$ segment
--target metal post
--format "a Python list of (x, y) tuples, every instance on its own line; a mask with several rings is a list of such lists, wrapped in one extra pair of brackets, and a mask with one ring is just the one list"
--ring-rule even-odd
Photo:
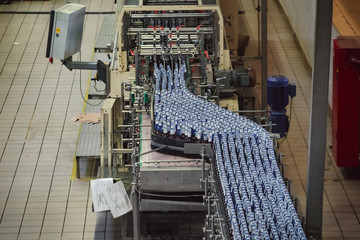
[[(130, 128), (131, 132), (132, 144), (132, 148), (133, 152), (131, 155), (132, 173), (133, 177), (132, 186), (133, 186), (132, 193), (133, 218), (133, 239), (136, 240), (140, 240), (140, 226), (139, 199), (139, 192), (137, 191), (139, 184), (138, 179), (139, 175), (138, 170), (139, 172), (139, 169), (137, 165), (137, 159), (136, 155), (138, 154), (137, 151), (135, 137), (136, 139), (136, 122), (135, 120), (137, 115), (135, 106), (133, 105), (131, 98), (130, 100), (130, 109), (132, 121), (132, 125)], [(138, 55), (135, 55), (135, 59), (136, 57)]]
[(201, 152), (202, 164), (202, 171), (201, 186), (203, 181), (204, 181), (205, 173), (205, 157), (204, 159), (205, 155), (205, 149), (203, 145), (202, 148)]
[(132, 190), (132, 194), (133, 218), (133, 239), (136, 240), (140, 240), (140, 214), (139, 209), (140, 211), (139, 204), (139, 192), (137, 191), (138, 187), (138, 168), (136, 165), (136, 149), (134, 145), (133, 146), (133, 152), (131, 156), (132, 164), (133, 181), (132, 184), (133, 188)]
[[(262, 0), (261, 3), (261, 60), (262, 58), (261, 67), (261, 89), (262, 93), (261, 108), (263, 109), (267, 108), (267, 71), (267, 41), (267, 0)], [(259, 42), (260, 40), (260, 35), (259, 37)]]
[(132, 197), (133, 215), (133, 228), (134, 240), (140, 240), (140, 222), (139, 203), (139, 194), (136, 190), (137, 187), (136, 184), (133, 187), (132, 193)]
[(306, 228), (307, 236), (321, 239), (322, 227), (323, 195), (324, 183), (324, 169), (326, 145), (327, 116), (328, 102), (329, 73), (331, 38), (333, 1), (325, 0), (317, 0), (316, 13), (315, 38), (315, 53), (313, 73), (312, 86), (311, 111), (310, 118), (309, 143), (309, 158), (308, 167), (307, 190), (306, 198), (307, 202), (306, 207), (306, 220), (307, 218)]
[(140, 80), (139, 67), (140, 67), (139, 62), (139, 55), (138, 51), (135, 51), (135, 80), (137, 86), (138, 84), (138, 86), (142, 84), (140, 84)]

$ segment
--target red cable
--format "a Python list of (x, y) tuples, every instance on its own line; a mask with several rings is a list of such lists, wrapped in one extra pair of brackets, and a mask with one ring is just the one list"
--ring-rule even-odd
[(206, 49), (204, 52), (208, 60), (209, 60), (209, 58), (208, 51)]
[(186, 25), (180, 25), (182, 26), (178, 26), (177, 29), (178, 30)]
[(193, 73), (195, 70), (196, 64), (194, 64), (192, 71)]
[(156, 26), (156, 27), (161, 28), (163, 31), (164, 29), (164, 27), (157, 25)]

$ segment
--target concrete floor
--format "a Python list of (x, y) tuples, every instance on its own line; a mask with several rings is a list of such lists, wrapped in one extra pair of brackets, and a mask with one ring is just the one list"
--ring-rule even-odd
[[(45, 51), (48, 31), (49, 15), (4, 14), (0, 16), (0, 208), (0, 239), (120, 239), (117, 224), (108, 213), (94, 214), (91, 208), (91, 195), (89, 189), (89, 181), (74, 179), (74, 159), (79, 130), (79, 124), (70, 120), (83, 111), (84, 104), (80, 94), (80, 80), (82, 84), (82, 92), (86, 91), (89, 74), (84, 72), (81, 78), (78, 71), (69, 72), (58, 60), (51, 65), (45, 57)], [(297, 96), (294, 100), (290, 133), (279, 149), (285, 154), (286, 176), (292, 179), (296, 194), (305, 210), (305, 192), (307, 173), (307, 155), (311, 84), (311, 73), (295, 42), (294, 37), (284, 15), (279, 9), (274, 0), (269, 0), (269, 75), (278, 74), (286, 75), (298, 87)], [(323, 233), (324, 239), (360, 239), (360, 179), (346, 179), (337, 167), (328, 148), (326, 160)], [(96, 36), (104, 15), (87, 15), (82, 48), (82, 60), (91, 61)], [(10, 6), (0, 5), (0, 11), (48, 11), (66, 4), (65, 0), (13, 2)], [(257, 17), (251, 0), (240, 0), (245, 11), (245, 27), (249, 32), (251, 37), (247, 55), (256, 55)], [(113, 0), (81, 0), (72, 2), (78, 2), (87, 6), (87, 11), (114, 11)], [(87, 169), (94, 169), (93, 162), (86, 164)], [(328, 138), (331, 138), (331, 124), (329, 124)]]

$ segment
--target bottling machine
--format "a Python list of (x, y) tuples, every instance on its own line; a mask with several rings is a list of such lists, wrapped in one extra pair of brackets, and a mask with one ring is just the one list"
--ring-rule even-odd
[[(242, 90), (255, 87), (253, 70), (246, 67), (234, 69), (232, 52), (227, 41), (222, 8), (226, 7), (226, 1), (208, 0), (119, 0), (117, 13), (118, 25), (110, 63), (73, 61), (72, 56), (80, 48), (69, 48), (69, 43), (81, 41), (80, 31), (85, 10), (75, 3), (52, 13), (47, 58), (64, 56), (61, 60), (68, 69), (90, 69), (98, 71), (96, 79), (105, 83), (107, 96), (101, 108), (101, 142), (99, 178), (111, 177), (124, 182), (132, 203), (132, 212), (121, 217), (124, 227), (124, 238), (144, 239), (193, 239), (306, 239), (294, 205), (278, 166), (278, 156), (275, 151), (276, 139), (265, 128), (270, 125), (267, 111), (258, 110), (252, 111), (263, 113), (261, 117), (249, 119), (239, 114), (245, 109), (238, 99), (247, 99)], [(286, 98), (295, 95), (294, 90), (282, 76), (272, 79), (271, 114), (282, 137), (287, 133)], [(221, 106), (224, 99), (233, 99), (231, 104), (232, 108)], [(285, 98), (285, 104), (272, 96), (280, 94)], [(67, 36), (62, 36), (65, 25), (66, 30)], [(187, 220), (191, 226), (183, 227)], [(73, 30), (75, 21), (78, 29)], [(71, 32), (78, 33), (72, 37)]]

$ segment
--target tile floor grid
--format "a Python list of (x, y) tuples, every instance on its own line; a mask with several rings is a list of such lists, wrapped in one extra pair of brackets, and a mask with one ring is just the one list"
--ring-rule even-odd
[[(28, 132), (26, 132), (25, 140), (27, 137)], [(32, 121), (31, 119), (30, 122)]]
[[(88, 182), (76, 180), (71, 183), (70, 178), (78, 130), (78, 125), (67, 121), (82, 110), (82, 101), (77, 83), (79, 78), (78, 73), (70, 72), (60, 66), (59, 62), (50, 66), (45, 56), (48, 16), (40, 15), (0, 15), (0, 21), (0, 101), (1, 106), (0, 117), (0, 208), (2, 212), (0, 224), (0, 239), (58, 239), (62, 238), (77, 239), (113, 239), (117, 235), (116, 222), (111, 219), (111, 215), (106, 213), (94, 214), (91, 208), (91, 198)], [(281, 152), (288, 154), (283, 160), (290, 166), (285, 169), (288, 177), (292, 178), (297, 194), (303, 208), (305, 207), (305, 196), (307, 165), (307, 153), (309, 108), (311, 89), (311, 76), (293, 38), (293, 34), (276, 2), (271, 0), (269, 4), (269, 74), (285, 74), (298, 85), (298, 95), (294, 100), (292, 121), (289, 136), (281, 145)], [(359, 239), (360, 227), (359, 223), (360, 209), (360, 180), (347, 180), (336, 165), (329, 149), (326, 161), (324, 200), (324, 239)], [(91, 16), (87, 15), (82, 50), (84, 60), (90, 60), (96, 35), (103, 16)], [(47, 11), (65, 5), (65, 0), (39, 2), (15, 2), (8, 6), (0, 5), (0, 10), (9, 11)], [(247, 52), (257, 53), (256, 13), (251, 0), (240, 0), (246, 11), (247, 27), (252, 36)], [(80, 0), (75, 2), (86, 5), (88, 11), (114, 11), (113, 1)], [(88, 76), (84, 73), (81, 78), (83, 92), (85, 92)], [(13, 45), (14, 41), (22, 43), (27, 38), (26, 45)], [(94, 171), (95, 165), (89, 164), (89, 174)], [(34, 26), (38, 22), (42, 22), (42, 28)], [(331, 126), (328, 126), (328, 136), (331, 136)], [(31, 33), (27, 30), (30, 25), (32, 29)]]
[[(32, 190), (41, 190), (36, 188), (35, 183), (35, 179), (39, 179), (38, 174), (40, 174), (40, 180), (44, 180), (43, 176), (46, 176), (45, 181), (51, 179), (45, 175), (49, 175), (47, 174), (44, 175), (44, 170), (48, 171), (49, 170), (48, 166), (52, 164), (43, 166), (43, 168), (40, 167), (41, 160), (43, 155), (48, 156), (48, 157), (44, 157), (44, 161), (48, 161), (49, 156), (54, 159), (60, 163), (59, 159), (59, 155), (63, 149), (64, 149), (60, 143), (61, 137), (63, 135), (56, 135), (55, 137), (51, 136), (48, 137), (47, 131), (49, 128), (49, 126), (61, 128), (62, 130), (61, 134), (66, 133), (64, 127), (69, 126), (69, 123), (65, 122), (66, 116), (62, 122), (55, 119), (65, 113), (62, 111), (64, 107), (56, 107), (62, 105), (57, 96), (58, 93), (63, 94), (63, 91), (52, 87), (53, 83), (57, 83), (57, 87), (59, 87), (59, 75), (60, 77), (59, 71), (54, 74), (46, 74), (45, 77), (46, 79), (51, 78), (58, 79), (54, 81), (50, 81), (48, 85), (41, 85), (42, 89), (45, 89), (45, 91), (38, 91), (32, 92), (37, 95), (37, 100), (34, 106), (39, 106), (38, 104), (39, 98), (44, 98), (42, 92), (50, 93), (50, 94), (51, 98), (47, 100), (52, 100), (53, 103), (50, 108), (46, 105), (44, 109), (47, 113), (48, 120), (44, 122), (48, 125), (42, 129), (42, 136), (44, 137), (39, 136), (39, 140), (41, 140), (43, 145), (48, 146), (43, 149), (39, 149), (39, 153), (41, 150), (41, 155), (38, 156), (38, 160), (35, 165), (35, 167), (33, 163), (27, 163), (24, 165), (34, 167), (35, 174), (26, 174), (28, 178), (32, 178), (32, 183), (35, 185), (27, 185), (26, 188), (31, 187)], [(13, 229), (7, 228), (8, 232), (14, 232), (14, 235), (1, 235), (1, 240), (3, 236), (5, 239), (16, 238), (20, 239), (25, 238), (31, 238), (38, 239), (39, 233), (42, 229), (37, 228), (39, 222), (43, 224), (42, 227), (46, 221), (47, 215), (49, 219), (53, 217), (49, 217), (55, 215), (46, 214), (46, 207), (47, 206), (43, 207), (43, 203), (33, 203), (29, 201), (32, 199), (37, 199), (42, 198), (42, 200), (47, 199), (49, 200), (54, 199), (52, 195), (52, 191), (48, 194), (44, 194), (40, 192), (36, 191), (29, 191), (28, 194), (28, 201), (26, 204), (26, 214), (18, 214), (16, 218), (15, 215), (10, 215), (12, 219), (17, 219), (15, 225), (13, 221), (10, 225), (15, 227), (11, 228)], [(74, 208), (71, 206), (77, 206), (73, 204), (72, 205), (71, 201), (67, 201), (71, 196), (71, 192), (70, 190), (72, 185), (69, 180), (68, 176), (69, 176), (68, 172), (71, 172), (72, 162), (72, 158), (75, 154), (70, 154), (70, 159), (69, 164), (65, 163), (64, 167), (61, 166), (57, 167), (53, 166), (53, 174), (49, 177), (56, 180), (57, 176), (57, 169), (60, 169), (59, 174), (65, 176), (66, 180), (61, 182), (63, 183), (66, 182), (67, 188), (62, 188), (61, 192), (62, 191), (66, 191), (66, 199), (62, 199), (66, 204), (64, 211), (63, 210), (64, 214), (61, 226), (63, 226), (59, 233), (52, 231), (48, 233), (44, 231), (44, 234), (41, 234), (41, 238), (47, 239), (52, 235), (60, 236), (62, 235), (65, 237), (71, 238), (73, 234), (71, 233), (67, 233), (63, 230), (66, 226), (66, 222), (70, 222), (75, 216), (69, 219), (66, 219), (66, 209), (73, 209), (74, 212), (78, 208)], [(70, 92), (72, 93), (68, 97), (70, 101), (74, 100), (78, 100), (79, 93), (76, 90), (74, 94), (74, 77), (72, 82)], [(30, 224), (28, 215), (32, 217), (34, 213), (39, 213), (39, 209), (37, 207), (41, 207), (43, 211), (43, 214), (38, 214), (40, 221), (34, 221)], [(102, 5), (101, 1), (96, 1), (96, 3), (92, 4), (88, 1), (89, 2), (83, 2), (89, 5), (93, 5), (89, 7), (94, 10), (100, 10), (96, 8)], [(87, 51), (91, 50), (93, 46), (92, 42), (89, 44), (83, 45), (83, 49), (87, 50)], [(42, 56), (36, 58), (36, 62), (45, 63), (47, 64), (47, 60), (41, 60), (45, 58)], [(93, 16), (89, 17), (87, 15), (87, 19), (88, 18), (94, 19), (90, 22), (95, 23), (99, 22), (99, 17), (94, 18)], [(57, 1), (56, 3), (51, 2), (55, 9), (55, 5), (63, 5), (65, 1)], [(48, 150), (44, 150), (48, 147), (52, 149), (56, 149), (56, 146), (58, 151), (55, 154), (54, 151), (50, 151), (50, 156)], [(88, 197), (89, 192), (88, 187), (88, 183), (86, 183), (85, 194)], [(9, 117), (15, 121), (18, 119), (17, 115), (12, 114), (14, 115)], [(96, 36), (96, 27), (95, 30), (90, 33), (92, 36)], [(78, 113), (78, 109), (74, 111), (71, 105), (71, 112)], [(81, 81), (88, 82), (85, 75)], [(56, 188), (58, 186), (50, 183), (48, 187), (53, 186)], [(14, 59), (14, 61), (20, 61), (23, 57)], [(42, 53), (39, 55), (44, 55), (44, 51), (38, 51), (38, 53)], [(45, 44), (42, 44), (41, 48), (45, 50)], [(79, 101), (79, 105), (81, 110), (82, 101)], [(56, 200), (60, 197), (55, 192)], [(24, 155), (24, 149), (20, 149), (16, 152), (22, 151)], [(85, 199), (84, 203), (88, 204), (87, 198)], [(74, 239), (79, 239), (78, 234), (74, 234), (77, 235)], [(31, 141), (31, 143), (39, 143), (38, 139), (36, 142)], [(67, 110), (69, 110), (69, 106), (70, 102), (68, 102)], [(83, 236), (83, 229), (81, 229), (81, 236)], [(79, 126), (70, 126), (75, 129)], [(19, 228), (18, 225), (19, 219), (21, 223)], [(4, 104), (10, 100), (5, 99)], [(21, 112), (26, 112), (26, 109), (24, 108)], [(35, 192), (36, 197), (31, 196)], [(0, 222), (4, 227), (4, 221)], [(56, 226), (58, 226), (60, 222), (56, 222)], [(49, 4), (46, 4), (48, 9), (49, 9)], [(73, 146), (77, 143), (73, 141)], [(36, 207), (33, 212), (32, 207)], [(54, 211), (55, 214), (60, 211)], [(61, 76), (62, 75), (66, 75), (65, 71)], [(51, 116), (55, 116), (54, 120)], [(53, 202), (45, 202), (50, 204)], [(67, 133), (68, 136), (72, 134)], [(60, 2), (62, 4), (56, 4)], [(95, 39), (93, 37), (89, 39)], [(82, 85), (86, 87), (86, 84)], [(75, 99), (74, 96), (78, 96)], [(24, 122), (26, 127), (26, 120), (25, 122)], [(77, 135), (71, 135), (74, 137)], [(50, 213), (51, 209), (50, 207), (49, 211)], [(32, 225), (30, 228), (29, 224)], [(46, 36), (47, 31), (45, 31)], [(61, 87), (63, 88), (67, 85)], [(6, 148), (4, 146), (4, 151)], [(109, 6), (112, 7), (112, 4)], [(45, 20), (48, 22), (48, 19)], [(31, 110), (28, 112), (31, 113)], [(86, 33), (83, 34), (86, 35)], [(12, 71), (15, 72), (15, 70)]]
[[(65, 224), (69, 221), (64, 221), (64, 225), (63, 232), (70, 231), (72, 231), (80, 234), (81, 233), (83, 239), (85, 236), (86, 222), (86, 218), (87, 212), (89, 209), (88, 205), (90, 204), (91, 207), (92, 203), (89, 199), (90, 194), (88, 185), (87, 183), (86, 190), (87, 190), (84, 195), (85, 197), (86, 195), (86, 201), (83, 200), (85, 199), (80, 199), (83, 201), (77, 202), (71, 202), (70, 195), (70, 190), (69, 188), (69, 193), (67, 201), (68, 205), (67, 204), (66, 209), (69, 209), (69, 204), (76, 205), (85, 205), (85, 210), (84, 217), (82, 217), (80, 223), (81, 222), (84, 223), (75, 227), (73, 225), (72, 223), (71, 226)], [(97, 24), (96, 29), (100, 27), (99, 26), (100, 21), (97, 21)], [(82, 190), (84, 190), (84, 186), (82, 186)], [(65, 214), (65, 218), (67, 215), (67, 211)], [(77, 223), (80, 221), (78, 221), (74, 222)], [(102, 5), (101, 3), (100, 7), (100, 9)], [(89, 210), (92, 212), (92, 209)], [(74, 210), (70, 211), (73, 212), (73, 211)]]
[[(46, 216), (48, 204), (49, 204), (49, 199), (50, 193), (52, 188), (51, 188), (54, 177), (54, 173), (57, 165), (58, 156), (60, 145), (59, 143), (57, 150), (56, 156), (55, 159), (56, 159), (52, 170), (52, 176), (53, 176), (50, 181), (48, 193), (48, 198), (46, 203), (44, 207), (45, 209), (44, 215)], [(45, 137), (47, 133), (49, 121), (51, 116), (49, 113), (48, 120), (45, 127), (46, 129), (44, 133), (43, 143), (42, 141), (41, 146), (42, 147), (45, 140)], [(55, 92), (57, 91), (59, 83), (60, 78), (60, 74), (59, 77), (59, 78), (55, 88)], [(56, 95), (54, 94), (52, 102), (52, 106), (54, 104), (55, 98)], [(41, 232), (44, 222), (43, 220), (40, 228), (40, 232)], [(61, 131), (61, 135), (62, 135), (64, 127), (64, 123)], [(50, 166), (50, 169), (46, 169), (49, 170), (51, 173), (51, 167), (53, 166)], [(52, 108), (50, 108), (50, 112), (52, 112)], [(66, 71), (66, 69), (63, 68), (61, 69)], [(65, 117), (63, 121), (65, 121), (66, 117), (66, 114)], [(30, 191), (32, 190), (32, 186), (31, 185)], [(22, 227), (22, 224), (19, 226)], [(74, 79), (73, 77), (73, 81), (74, 83)], [(60, 139), (61, 141), (61, 137), (60, 135)], [(67, 106), (69, 103), (68, 101), (68, 103)], [(60, 73), (61, 75), (61, 72)]]
[[(19, 112), (20, 106), (19, 104), (18, 110), (15, 117), (16, 119)], [(15, 119), (14, 121), (10, 131), (12, 132), (13, 127), (15, 123)], [(18, 165), (16, 167), (15, 172), (15, 174), (17, 170), (19, 165), (20, 161), (18, 161)], [(20, 102), (21, 103), (23, 99), (23, 94), (19, 94), (22, 96)], [(4, 211), (3, 210), (1, 217), (1, 221), (4, 214)], [(6, 142), (5, 149), (7, 145), (9, 140), (10, 140), (8, 137), (8, 141)], [(25, 87), (27, 86), (28, 82), (28, 80), (25, 85)], [(13, 186), (14, 182), (13, 180), (12, 184)], [(24, 147), (24, 143), (23, 146), (22, 151)], [(5, 206), (6, 208), (6, 203)], [(2, 156), (3, 158), (3, 155)], [(15, 181), (15, 178), (14, 179)]]

